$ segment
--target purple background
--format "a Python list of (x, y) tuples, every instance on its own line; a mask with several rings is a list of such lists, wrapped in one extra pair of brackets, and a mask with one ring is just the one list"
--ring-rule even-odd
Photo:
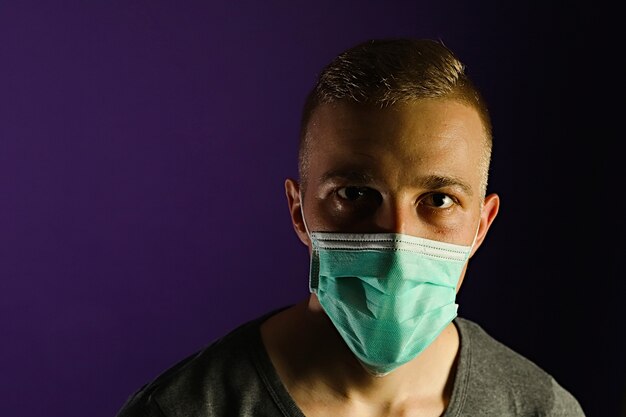
[(274, 308), (301, 300), (307, 293), (308, 254), (291, 229), (283, 187), (284, 178), (295, 175), (300, 107), (320, 68), (340, 51), (367, 38), (402, 36), (440, 38), (459, 54), (490, 102), (494, 121), (495, 147), (490, 189), (502, 195), (502, 209), (484, 246), (472, 263), (459, 297), (461, 315), (477, 321), (494, 336), (543, 367), (578, 398), (589, 416), (614, 416), (621, 407), (626, 375), (623, 312), (625, 286), (624, 252), (623, 186), (616, 128), (622, 118), (605, 98), (622, 95), (610, 91), (623, 76), (614, 61), (616, 28), (597, 1), (594, 8), (479, 2), (440, 2), (435, 5), (412, 1), (334, 2), (224, 2), (172, 1), (12, 1), (0, 6), (0, 416), (113, 416), (130, 394), (171, 365), (241, 323)]

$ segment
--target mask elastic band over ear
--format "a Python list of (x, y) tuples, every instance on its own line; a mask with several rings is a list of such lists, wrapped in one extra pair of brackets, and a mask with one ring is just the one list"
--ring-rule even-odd
[(303, 208), (303, 196), (301, 191), (299, 189), (300, 208), (302, 218), (306, 233), (309, 238), (310, 239), (311, 239), (311, 235), (307, 226), (305, 219)]
[[(475, 235), (472, 243), (470, 246), (470, 253), (473, 248), (476, 242), (479, 230), (480, 230), (481, 219), (479, 215), (479, 220), (478, 225), (476, 229)], [(482, 209), (481, 212), (482, 214)]]

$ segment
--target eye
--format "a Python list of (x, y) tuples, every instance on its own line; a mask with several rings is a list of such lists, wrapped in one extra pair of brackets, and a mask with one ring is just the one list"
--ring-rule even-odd
[(334, 191), (332, 210), (334, 220), (338, 222), (338, 227), (349, 229), (354, 222), (363, 221), (369, 218), (379, 208), (382, 201), (382, 195), (375, 189), (364, 186), (352, 186), (337, 187)]
[(445, 209), (450, 207), (455, 203), (454, 199), (447, 195), (442, 193), (434, 193), (425, 197), (424, 202), (427, 206), (439, 209)]
[(368, 196), (372, 191), (372, 190), (366, 187), (349, 186), (347, 187), (343, 187), (337, 190), (337, 194), (343, 199), (351, 201), (355, 201), (363, 198)]

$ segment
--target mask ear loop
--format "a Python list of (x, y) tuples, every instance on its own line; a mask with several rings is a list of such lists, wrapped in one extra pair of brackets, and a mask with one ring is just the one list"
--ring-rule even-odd
[[(319, 283), (319, 260), (316, 259), (316, 254), (314, 249), (311, 255), (310, 261), (309, 282), (309, 292), (317, 294), (317, 290)], [(306, 223), (304, 214), (303, 205), (303, 196), (301, 191), (299, 191), (300, 205), (300, 209), (304, 227), (308, 237), (312, 245), (314, 245), (313, 240), (310, 233)]]
[(303, 208), (303, 196), (301, 191), (299, 189), (300, 208), (302, 218), (305, 229), (305, 231), (307, 234), (307, 235), (312, 242), (311, 235), (307, 226), (305, 219)]
[[(473, 249), (477, 239), (478, 234), (480, 229), (481, 221), (483, 219), (479, 218), (478, 226), (477, 226), (474, 238), (472, 243), (470, 246), (470, 254)], [(482, 214), (482, 209), (481, 212)]]

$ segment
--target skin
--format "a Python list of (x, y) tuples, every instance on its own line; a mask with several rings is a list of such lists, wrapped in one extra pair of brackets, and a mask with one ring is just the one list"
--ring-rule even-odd
[[(399, 104), (383, 109), (343, 102), (321, 105), (314, 111), (308, 126), (310, 143), (307, 182), (303, 187), (291, 178), (286, 180), (285, 189), (294, 230), (302, 243), (312, 250), (307, 231), (319, 231), (367, 233), (387, 232), (400, 233), (468, 246), (476, 239), (470, 258), (481, 245), (498, 211), (500, 198), (495, 194), (481, 195), (481, 156), (485, 146), (483, 126), (477, 112), (471, 107), (452, 99), (426, 99)], [(281, 380), (304, 414), (308, 416), (340, 415), (345, 416), (441, 416), (450, 401), (459, 346), (459, 334), (452, 322), (428, 348), (411, 361), (383, 377), (375, 377), (366, 372), (350, 351), (324, 312), (315, 295), (311, 294), (307, 299), (268, 319), (261, 327), (263, 341)], [(467, 262), (457, 285), (458, 292), (465, 274)]]

